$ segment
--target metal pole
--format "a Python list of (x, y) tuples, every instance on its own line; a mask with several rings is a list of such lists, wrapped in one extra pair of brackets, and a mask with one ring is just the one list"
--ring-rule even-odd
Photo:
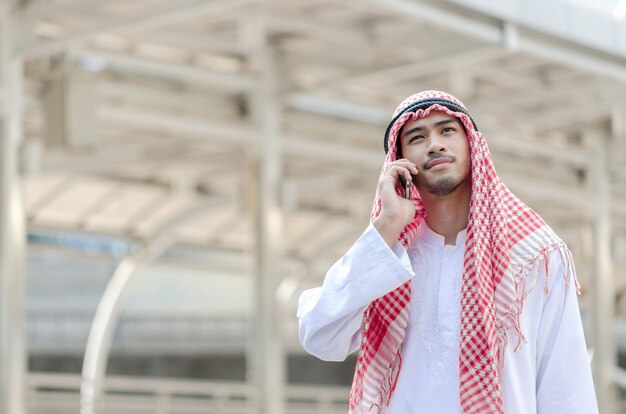
[(105, 376), (108, 357), (112, 341), (113, 332), (119, 318), (121, 300), (131, 279), (139, 267), (146, 264), (159, 257), (161, 253), (177, 241), (171, 233), (177, 227), (203, 213), (214, 204), (224, 201), (217, 198), (198, 203), (167, 222), (145, 244), (130, 256), (123, 259), (116, 269), (99, 303), (89, 334), (83, 362), (80, 396), (80, 414), (92, 414), (101, 412), (102, 405), (100, 399)]
[(280, 139), (281, 121), (275, 52), (268, 40), (263, 22), (261, 18), (249, 21), (247, 39), (255, 51), (251, 59), (251, 66), (258, 76), (258, 86), (252, 98), (252, 113), (259, 133), (256, 139), (256, 152), (253, 156), (253, 173), (249, 178), (255, 185), (255, 201), (252, 213), (255, 225), (255, 270), (255, 298), (254, 314), (251, 319), (253, 332), (248, 363), (249, 380), (256, 385), (256, 412), (260, 414), (284, 414), (285, 359), (281, 321), (283, 316), (276, 293), (281, 281), (283, 272), (282, 259), (283, 213), (280, 200), (282, 181), (282, 151)]
[(617, 414), (617, 397), (613, 374), (617, 362), (613, 331), (615, 314), (614, 304), (615, 292), (612, 270), (611, 243), (611, 190), (610, 167), (609, 162), (611, 142), (611, 138), (604, 135), (589, 133), (585, 138), (594, 155), (592, 164), (590, 167), (591, 179), (590, 183), (596, 194), (594, 206), (594, 264), (595, 274), (592, 279), (593, 283), (593, 359), (592, 366), (596, 391), (600, 412), (604, 414)]
[(123, 259), (116, 269), (100, 301), (90, 330), (83, 363), (80, 396), (80, 414), (93, 414), (101, 411), (100, 396), (106, 369), (106, 365), (112, 339), (112, 334), (118, 318), (120, 300), (129, 281), (139, 265), (146, 261), (146, 252), (142, 249), (139, 253)]
[(18, 165), (18, 150), (22, 135), (22, 60), (14, 57), (12, 52), (15, 39), (15, 30), (12, 10), (13, 2), (9, 0), (0, 0), (0, 88), (3, 92), (0, 108), (0, 269), (0, 414), (23, 414), (25, 410), (25, 380), (26, 360), (24, 330), (24, 272), (25, 250), (25, 222)]

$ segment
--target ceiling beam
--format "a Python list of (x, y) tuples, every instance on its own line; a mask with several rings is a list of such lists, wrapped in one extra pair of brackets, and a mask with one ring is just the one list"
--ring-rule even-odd
[(272, 10), (272, 12), (266, 16), (267, 25), (269, 33), (276, 32), (280, 32), (293, 33), (302, 35), (332, 44), (336, 44), (351, 48), (365, 49), (371, 46), (371, 41), (363, 30), (349, 30), (313, 21), (310, 17), (302, 18), (298, 16), (288, 15), (282, 13), (278, 10)]
[(53, 2), (29, 2), (27, 6), (20, 9), (16, 14), (16, 18), (21, 20), (25, 18), (36, 19), (47, 17), (53, 14), (60, 13), (64, 13), (75, 7), (81, 7), (90, 6), (98, 4), (101, 4), (101, 0), (58, 0)]
[(226, 41), (217, 39), (215, 35), (210, 33), (204, 33), (186, 32), (177, 28), (168, 29), (167, 31), (155, 31), (145, 32), (129, 35), (128, 39), (134, 42), (147, 42), (174, 47), (180, 50), (187, 50), (195, 52), (218, 53), (243, 57), (250, 52), (247, 48), (235, 42)]
[(229, 73), (213, 71), (208, 68), (179, 63), (154, 60), (130, 54), (107, 51), (96, 49), (82, 49), (71, 54), (73, 60), (79, 63), (81, 59), (94, 58), (102, 59), (104, 67), (118, 71), (158, 77), (168, 81), (184, 84), (199, 84), (225, 90), (245, 91), (253, 88), (255, 81), (251, 75), (240, 73)]
[(452, 68), (458, 69), (462, 67), (472, 66), (494, 60), (505, 55), (510, 52), (500, 47), (489, 46), (476, 48), (467, 51), (446, 53), (440, 56), (426, 58), (417, 62), (406, 64), (395, 65), (388, 67), (360, 73), (355, 73), (348, 76), (322, 82), (316, 85), (316, 88), (335, 88), (350, 83), (365, 83), (371, 86), (382, 87), (387, 85), (437, 74), (446, 73)]
[(390, 111), (386, 108), (369, 105), (365, 105), (345, 100), (321, 97), (310, 94), (300, 93), (292, 93), (285, 98), (285, 103), (291, 108), (306, 112), (354, 121), (363, 122), (370, 124), (385, 125), (389, 122), (391, 115)]
[(585, 218), (591, 217), (592, 212), (591, 207), (581, 201), (591, 199), (592, 195), (588, 193), (585, 189), (577, 189), (573, 187), (568, 187), (553, 185), (541, 185), (533, 180), (529, 180), (525, 177), (517, 175), (511, 175), (501, 172), (501, 177), (506, 186), (510, 188), (513, 192), (521, 197), (536, 200), (549, 200), (554, 203), (563, 206), (565, 211), (566, 206), (574, 210)]
[(552, 62), (557, 62), (592, 73), (604, 76), (622, 82), (626, 82), (626, 64), (623, 59), (617, 61), (614, 57), (609, 56), (603, 57), (594, 51), (588, 52), (584, 49), (574, 44), (561, 45), (559, 39), (549, 36), (545, 37), (541, 40), (534, 39), (527, 33), (522, 33), (517, 29), (514, 44), (506, 43), (509, 37), (511, 24), (505, 21), (488, 23), (441, 8), (413, 1), (403, 0), (360, 0), (363, 2), (394, 11), (402, 15), (417, 19), (436, 22), (452, 31), (472, 36), (474, 38), (508, 47), (512, 50), (524, 51)]
[[(154, 10), (146, 11), (140, 14), (125, 18), (116, 17), (103, 23), (57, 38), (45, 40), (19, 40), (14, 53), (25, 58), (41, 57), (65, 51), (78, 44), (86, 42), (101, 34), (109, 34), (132, 33), (152, 30), (164, 26), (168, 26), (207, 15), (218, 15), (252, 4), (256, 0), (216, 0), (209, 2), (202, 0), (187, 1), (170, 3), (167, 7), (160, 7)], [(32, 17), (23, 15), (18, 12), (15, 17), (20, 22), (32, 22)]]
[(359, 0), (351, 3), (362, 4), (365, 8), (373, 6), (410, 19), (416, 18), (422, 21), (434, 22), (456, 32), (472, 36), (474, 38), (494, 43), (502, 42), (502, 34), (501, 29), (494, 25), (489, 25), (485, 23), (447, 11), (441, 8), (417, 1), (397, 0)]

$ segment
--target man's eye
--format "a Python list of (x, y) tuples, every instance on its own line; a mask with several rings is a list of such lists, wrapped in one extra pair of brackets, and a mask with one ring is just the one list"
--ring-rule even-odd
[(409, 139), (409, 142), (417, 141), (418, 140), (422, 140), (424, 137), (420, 135), (416, 136), (414, 136)]
[(450, 127), (447, 127), (442, 130), (443, 133), (454, 132), (454, 129)]

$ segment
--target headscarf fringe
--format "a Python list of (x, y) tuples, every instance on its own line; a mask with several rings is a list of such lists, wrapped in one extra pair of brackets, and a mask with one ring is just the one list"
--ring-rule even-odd
[[(539, 250), (537, 255), (529, 259), (515, 271), (515, 279), (516, 300), (513, 302), (509, 312), (506, 316), (504, 324), (498, 328), (497, 334), (499, 339), (499, 354), (506, 347), (501, 345), (508, 343), (508, 339), (507, 330), (512, 329), (516, 336), (517, 340), (514, 350), (516, 353), (522, 344), (528, 343), (521, 329), (521, 317), (523, 310), (525, 300), (535, 288), (542, 272), (531, 272), (539, 266), (539, 261), (543, 261), (544, 295), (548, 296), (550, 292), (549, 285), (549, 256), (555, 249), (559, 255), (563, 269), (562, 277), (566, 286), (573, 280), (578, 294), (580, 294), (580, 285), (577, 279), (575, 271), (573, 258), (571, 252), (563, 242), (557, 242), (547, 246)], [(503, 353), (501, 359), (499, 365), (503, 365)], [(534, 274), (536, 276), (529, 281), (530, 276)]]
[[(498, 334), (498, 356), (497, 354), (498, 362), (498, 369), (501, 374), (504, 369), (504, 357), (506, 348), (508, 344), (508, 336), (505, 330), (499, 330), (497, 334)], [(518, 339), (521, 335), (521, 330), (518, 334)]]

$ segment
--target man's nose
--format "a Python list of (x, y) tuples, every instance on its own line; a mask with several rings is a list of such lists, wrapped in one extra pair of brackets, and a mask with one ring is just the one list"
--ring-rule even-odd
[(430, 155), (441, 152), (446, 152), (447, 150), (445, 144), (440, 141), (435, 137), (433, 137), (428, 148), (428, 154)]

